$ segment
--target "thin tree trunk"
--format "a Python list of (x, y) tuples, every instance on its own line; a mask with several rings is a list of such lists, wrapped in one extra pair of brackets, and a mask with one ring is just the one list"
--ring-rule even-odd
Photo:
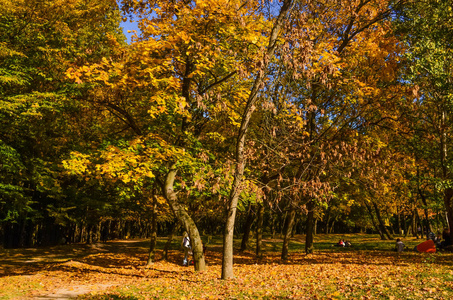
[(157, 202), (157, 197), (154, 193), (154, 190), (152, 194), (153, 202), (152, 210), (151, 223), (151, 231), (150, 246), (148, 258), (146, 266), (148, 267), (152, 265), (155, 260), (155, 249), (157, 242), (157, 218), (156, 214)]
[(402, 230), (404, 231), (404, 235), (406, 238), (408, 229), (407, 226), (407, 219), (405, 215), (406, 214), (402, 214)]
[[(403, 223), (404, 237), (406, 238), (408, 236), (409, 228), (407, 224), (408, 219), (407, 221), (406, 215), (405, 217), (403, 214)], [(411, 223), (411, 219), (410, 219), (411, 217), (409, 216), (409, 224)]]
[(164, 190), (164, 195), (166, 199), (173, 211), (178, 220), (182, 223), (185, 229), (188, 233), (190, 237), (192, 248), (194, 260), (194, 267), (195, 271), (202, 271), (206, 269), (205, 257), (203, 251), (203, 247), (202, 240), (199, 233), (198, 229), (194, 221), (188, 214), (184, 207), (179, 204), (177, 196), (173, 188), (174, 184), (175, 177), (177, 172), (175, 165), (172, 165), (167, 175), (163, 190)]
[(287, 211), (285, 211), (282, 224), (284, 225), (280, 227), (280, 237), (283, 237), (285, 232), (285, 224), (287, 224), (288, 215)]
[(87, 228), (86, 233), (86, 244), (91, 244), (92, 242), (92, 226), (93, 225), (89, 224), (85, 227)]
[(444, 204), (446, 208), (447, 218), (447, 222), (449, 226), (451, 239), (453, 240), (453, 200), (452, 202), (453, 196), (453, 189), (451, 188), (446, 188), (444, 192)]
[(242, 252), (248, 249), (248, 243), (250, 235), (251, 228), (254, 220), (253, 204), (249, 204), (248, 209), (246, 221), (244, 225), (243, 231), (244, 231), (242, 240), (241, 244), (241, 248), (240, 251)]
[(324, 233), (328, 234), (329, 232), (330, 215), (330, 206), (327, 210), (325, 217), (326, 218), (325, 225)]
[(26, 229), (26, 220), (27, 214), (25, 214), (24, 218), (21, 220), (20, 224), (19, 241), (19, 247), (25, 247), (26, 232), (25, 227)]
[(168, 255), (171, 244), (175, 233), (179, 227), (179, 223), (175, 222), (172, 226), (169, 233), (167, 241), (164, 247), (163, 254), (163, 259), (167, 261), (168, 259)]
[(397, 210), (397, 229), (398, 235), (401, 235), (402, 231), (401, 220), (401, 215), (400, 210), (398, 205)]
[(274, 214), (273, 215), (272, 210), (270, 210), (269, 213), (270, 218), (271, 222), (269, 223), (271, 223), (271, 227), (272, 239), (275, 239), (276, 235), (276, 218)]
[(372, 202), (373, 206), (375, 210), (377, 219), (378, 219), (378, 223), (382, 231), (387, 237), (388, 239), (393, 240), (393, 238), (392, 236), (385, 225), (382, 218), (378, 207), (376, 203)]
[[(447, 117), (445, 109), (442, 111), (441, 126), (440, 125), (442, 137), (441, 142), (441, 155), (442, 175), (444, 180), (448, 180), (450, 176), (448, 169), (447, 162), (448, 157), (447, 148), (448, 147), (447, 142), (447, 133), (445, 129), (448, 128), (447, 123)], [(453, 200), (452, 202), (453, 196), (453, 189), (449, 187), (444, 190), (444, 196), (443, 194), (444, 201), (444, 205), (446, 210), (447, 216), (447, 222), (449, 226), (450, 235), (453, 240)]]
[(426, 228), (425, 226), (426, 231), (423, 231), (427, 234), (432, 231), (431, 225), (429, 219), (429, 214), (428, 207), (425, 195), (422, 192), (420, 188), (418, 188), (418, 192), (422, 201), (423, 205), (423, 208), (425, 221)]
[(247, 132), (250, 120), (254, 110), (258, 97), (258, 93), (264, 80), (267, 67), (277, 47), (278, 38), (281, 33), (286, 18), (293, 6), (293, 0), (284, 0), (278, 16), (273, 26), (266, 52), (263, 58), (261, 67), (258, 71), (243, 113), (241, 124), (238, 134), (235, 157), (236, 161), (236, 165), (232, 187), (230, 193), (227, 210), (223, 242), (222, 272), (221, 279), (231, 279), (234, 277), (233, 266), (233, 249), (234, 227), (239, 196), (242, 188), (242, 183), (245, 164), (245, 145)]
[(284, 227), (284, 233), (283, 231), (284, 237), (282, 247), (281, 259), (286, 261), (288, 258), (288, 253), (289, 243), (293, 229), (294, 222), (296, 214), (296, 210), (292, 206), (290, 202), (290, 210), (288, 215), (287, 216), (286, 221)]
[(371, 220), (373, 225), (375, 229), (379, 233), (381, 240), (386, 240), (386, 238), (380, 227), (376, 224), (372, 210), (368, 203), (365, 202), (365, 205), (370, 215)]
[(262, 241), (263, 223), (264, 207), (262, 203), (258, 203), (260, 204), (257, 204), (257, 216), (256, 235), (256, 256), (260, 258), (261, 256), (262, 258)]
[[(417, 209), (414, 209), (416, 220), (417, 233), (416, 238), (423, 238), (423, 226), (422, 221), (418, 213)], [(420, 231), (419, 229), (420, 227)]]
[(306, 237), (305, 250), (306, 254), (310, 254), (313, 253), (314, 249), (313, 240), (314, 220), (314, 211), (315, 205), (313, 200), (309, 200), (307, 204), (308, 213), (307, 216), (307, 230)]
[(330, 229), (328, 233), (331, 234), (329, 233), (334, 233), (334, 228), (336, 219), (333, 219), (331, 224)]
[(318, 219), (316, 218), (314, 222), (314, 229), (313, 232), (315, 236), (317, 233), (317, 227)]
[(416, 218), (416, 210), (414, 210), (416, 209), (412, 210), (411, 227), (412, 225), (412, 235), (417, 238), (418, 238), (417, 226), (416, 221), (417, 223)]

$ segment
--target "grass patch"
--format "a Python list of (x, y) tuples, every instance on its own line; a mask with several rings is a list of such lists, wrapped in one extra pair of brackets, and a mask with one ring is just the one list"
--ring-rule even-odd
[(6, 277), (0, 278), (0, 300), (13, 299), (20, 299), (34, 292), (39, 292), (43, 290), (42, 284), (37, 280), (28, 276), (10, 276)]

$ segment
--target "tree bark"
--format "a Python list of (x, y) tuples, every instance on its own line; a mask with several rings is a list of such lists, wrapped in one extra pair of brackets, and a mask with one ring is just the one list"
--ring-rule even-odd
[(424, 228), (427, 229), (423, 231), (427, 236), (432, 230), (429, 219), (429, 215), (427, 202), (426, 198), (421, 189), (420, 184), (420, 171), (418, 165), (417, 167), (417, 191), (422, 201), (424, 213), (425, 220), (426, 224), (425, 222), (426, 227)]
[[(414, 209), (415, 216), (416, 234), (416, 238), (423, 238), (423, 226), (422, 221), (418, 213), (417, 209)], [(420, 231), (419, 229), (420, 227)]]
[(373, 225), (375, 229), (379, 233), (381, 240), (386, 240), (386, 238), (380, 227), (376, 224), (372, 210), (368, 203), (365, 202), (365, 205), (368, 211)]
[(404, 234), (404, 237), (407, 237), (408, 233), (409, 230), (406, 221), (407, 223), (407, 217), (403, 214), (402, 218)]
[(148, 258), (146, 266), (148, 267), (152, 265), (155, 260), (155, 247), (157, 243), (157, 215), (156, 217), (157, 200), (156, 196), (153, 191), (152, 195), (153, 199), (152, 213), (151, 220), (151, 233), (150, 246)]
[(397, 208), (397, 234), (400, 235), (401, 235), (402, 231), (401, 220), (401, 215), (400, 210), (398, 205)]
[(385, 225), (382, 218), (378, 207), (376, 203), (372, 202), (374, 208), (376, 213), (376, 218), (377, 216), (379, 226), (384, 234), (386, 235), (389, 240), (393, 240), (393, 238), (392, 236)]
[(234, 277), (233, 266), (233, 249), (234, 227), (238, 201), (241, 189), (245, 164), (245, 145), (247, 132), (250, 120), (254, 110), (258, 97), (258, 93), (265, 78), (266, 71), (269, 61), (272, 57), (277, 46), (277, 42), (287, 16), (291, 10), (293, 5), (293, 0), (284, 0), (278, 16), (273, 26), (266, 51), (262, 61), (261, 67), (258, 71), (243, 113), (241, 124), (238, 134), (235, 157), (236, 161), (236, 165), (232, 187), (230, 192), (226, 216), (223, 243), (222, 272), (221, 279), (231, 279)]
[(272, 210), (269, 211), (269, 216), (270, 218), (272, 239), (275, 239), (277, 233), (276, 224), (276, 218), (274, 214), (273, 215)]
[(317, 226), (318, 220), (317, 217), (314, 221), (314, 227), (313, 232), (315, 236), (317, 233)]
[(329, 234), (334, 233), (334, 227), (335, 229), (334, 225), (335, 226), (336, 219), (333, 219), (331, 225), (329, 232), (328, 231)]
[(330, 207), (329, 207), (326, 212), (325, 217), (326, 221), (325, 222), (325, 226), (324, 233), (327, 234), (329, 233), (329, 229), (330, 217), (330, 209), (331, 211)]
[(306, 254), (310, 254), (313, 253), (314, 249), (313, 240), (314, 220), (314, 212), (315, 204), (313, 200), (309, 200), (307, 204), (308, 213), (307, 216), (307, 230), (306, 237), (305, 250)]
[(262, 203), (257, 204), (257, 216), (256, 235), (256, 256), (260, 258), (261, 256), (262, 258), (262, 243), (263, 223), (264, 207)]
[(179, 204), (178, 199), (173, 187), (175, 178), (177, 171), (174, 164), (172, 165), (166, 177), (166, 180), (164, 186), (164, 195), (166, 199), (173, 211), (176, 217), (183, 225), (185, 229), (188, 233), (190, 237), (192, 248), (194, 260), (194, 267), (195, 271), (201, 271), (206, 270), (205, 257), (204, 257), (202, 240), (199, 233), (198, 229), (194, 221), (188, 214), (182, 205)]
[(248, 209), (246, 221), (244, 225), (243, 231), (244, 231), (242, 240), (241, 244), (241, 248), (240, 251), (242, 252), (248, 249), (248, 243), (250, 235), (251, 228), (254, 220), (253, 204), (249, 204)]
[(449, 226), (450, 234), (450, 235), (453, 241), (453, 200), (452, 202), (453, 196), (453, 189), (451, 188), (446, 188), (444, 192), (444, 204), (446, 209), (447, 215), (447, 221)]
[[(441, 159), (442, 171), (443, 179), (445, 180), (449, 179), (450, 175), (447, 164), (447, 149), (448, 145), (447, 144), (447, 134), (445, 128), (449, 128), (446, 126), (447, 122), (447, 117), (445, 109), (442, 111), (441, 126), (441, 132), (442, 136), (441, 143)], [(449, 227), (450, 235), (453, 239), (453, 204), (452, 200), (453, 196), (453, 188), (445, 188), (444, 193), (444, 203), (447, 215), (447, 220)]]
[(179, 225), (176, 221), (172, 226), (169, 233), (166, 244), (165, 244), (163, 252), (163, 259), (167, 261), (168, 259), (168, 255), (171, 244), (175, 233), (179, 227)]
[(293, 229), (294, 222), (296, 214), (296, 210), (292, 206), (290, 202), (290, 210), (288, 215), (287, 216), (286, 221), (284, 227), (284, 236), (282, 248), (281, 259), (285, 261), (288, 259), (288, 253), (289, 243)]

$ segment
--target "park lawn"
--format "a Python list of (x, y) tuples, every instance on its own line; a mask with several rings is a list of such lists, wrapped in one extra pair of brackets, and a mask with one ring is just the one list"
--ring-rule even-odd
[[(303, 236), (295, 236), (290, 245), (290, 260), (285, 262), (280, 259), (281, 239), (264, 239), (265, 253), (261, 259), (257, 259), (252, 251), (235, 254), (235, 279), (226, 281), (219, 279), (221, 272), (221, 240), (218, 236), (210, 238), (206, 255), (209, 270), (195, 273), (192, 268), (181, 266), (183, 252), (179, 250), (179, 240), (174, 241), (168, 261), (157, 261), (152, 268), (143, 268), (147, 258), (148, 240), (117, 241), (92, 245), (68, 245), (43, 249), (16, 249), (0, 256), (0, 262), (8, 267), (0, 275), (0, 299), (24, 299), (51, 294), (65, 294), (79, 295), (78, 299), (262, 299), (428, 299), (453, 299), (453, 253), (422, 254), (408, 251), (398, 255), (392, 251), (395, 241), (380, 241), (376, 235), (317, 235), (315, 239), (315, 253), (308, 255), (303, 254)], [(340, 248), (331, 246), (341, 238), (349, 240), (354, 244), (352, 248)], [(411, 238), (403, 241), (411, 248), (421, 241)], [(162, 238), (159, 242), (160, 249), (166, 241)]]

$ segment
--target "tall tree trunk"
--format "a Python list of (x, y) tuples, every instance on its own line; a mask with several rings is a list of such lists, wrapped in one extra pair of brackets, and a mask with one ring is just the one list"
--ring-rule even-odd
[(451, 239), (453, 240), (453, 200), (452, 202), (453, 196), (453, 189), (451, 188), (446, 188), (444, 192), (444, 202), (446, 210), (447, 216), (447, 222), (449, 226)]
[(243, 175), (245, 164), (245, 147), (246, 137), (251, 117), (255, 108), (255, 105), (258, 99), (258, 93), (265, 78), (267, 68), (270, 60), (273, 56), (277, 45), (278, 39), (284, 25), (285, 20), (292, 8), (293, 4), (293, 0), (284, 0), (278, 16), (273, 26), (270, 36), (268, 45), (262, 61), (261, 68), (257, 70), (257, 74), (244, 110), (241, 123), (238, 134), (235, 157), (236, 161), (236, 165), (232, 187), (230, 192), (227, 210), (224, 234), (223, 243), (222, 272), (221, 279), (231, 279), (234, 277), (233, 266), (233, 249), (234, 227), (238, 201), (242, 186)]
[(270, 218), (271, 228), (272, 239), (275, 239), (277, 230), (276, 227), (276, 218), (275, 214), (272, 213), (272, 210), (270, 210), (269, 213)]
[[(446, 128), (448, 128), (447, 123), (447, 118), (445, 108), (442, 112), (441, 124), (440, 128), (442, 133), (441, 146), (441, 155), (442, 175), (444, 180), (448, 180), (450, 176), (448, 169), (447, 162), (447, 137)], [(449, 187), (445, 188), (443, 197), (444, 199), (444, 203), (447, 215), (447, 220), (449, 227), (450, 235), (453, 240), (453, 200), (452, 202), (453, 194), (453, 189)]]
[(287, 224), (287, 221), (288, 215), (287, 211), (285, 211), (283, 219), (283, 226), (280, 227), (280, 237), (283, 237), (284, 236), (285, 228), (285, 224)]
[(381, 216), (380, 211), (376, 203), (372, 202), (373, 206), (375, 210), (376, 216), (378, 220), (378, 223), (382, 231), (387, 237), (388, 239), (393, 240), (393, 238), (388, 229), (385, 225), (385, 224)]
[(403, 221), (402, 225), (403, 224), (404, 237), (407, 237), (409, 229), (408, 230), (407, 222), (407, 218), (403, 213), (402, 223)]
[(330, 217), (330, 206), (327, 210), (325, 217), (326, 221), (325, 222), (325, 226), (324, 233), (327, 234), (329, 233), (329, 229)]
[(19, 247), (25, 247), (26, 233), (26, 219), (27, 215), (26, 213), (24, 217), (21, 221), (20, 224), (19, 241)]
[(421, 189), (420, 184), (420, 173), (418, 165), (417, 167), (417, 190), (420, 197), (422, 201), (424, 213), (425, 220), (425, 224), (426, 226), (424, 231), (423, 231), (427, 236), (428, 234), (428, 233), (432, 231), (431, 224), (430, 226), (428, 207), (426, 198)]
[(381, 240), (386, 240), (386, 238), (380, 227), (376, 224), (373, 213), (371, 208), (367, 202), (365, 202), (365, 205), (368, 211), (373, 225), (375, 229), (379, 233)]
[(183, 225), (185, 229), (188, 233), (190, 237), (192, 248), (194, 260), (194, 267), (195, 271), (202, 271), (206, 269), (205, 257), (203, 251), (203, 247), (202, 240), (199, 233), (198, 229), (193, 219), (189, 216), (187, 212), (182, 205), (179, 204), (176, 194), (173, 187), (175, 178), (177, 171), (174, 164), (172, 165), (166, 177), (163, 191), (166, 199), (173, 211), (176, 217)]
[(416, 226), (417, 234), (416, 238), (423, 238), (423, 226), (422, 221), (418, 213), (418, 210), (416, 209), (414, 209), (416, 220)]
[(167, 261), (168, 259), (168, 255), (171, 244), (174, 237), (175, 232), (177, 231), (179, 227), (179, 223), (175, 222), (172, 226), (168, 235), (167, 241), (164, 247), (163, 254), (163, 259)]
[(417, 224), (416, 215), (416, 211), (417, 210), (413, 209), (412, 212), (411, 227), (412, 225), (412, 235), (417, 238), (418, 238)]
[(240, 251), (242, 252), (248, 249), (248, 243), (250, 235), (251, 228), (254, 220), (253, 204), (249, 204), (248, 209), (246, 221), (244, 225), (243, 231), (244, 231), (242, 240), (241, 244), (241, 248)]
[(401, 220), (401, 215), (399, 206), (397, 206), (397, 234), (400, 235), (401, 235), (402, 231)]
[(282, 247), (281, 259), (283, 260), (287, 260), (288, 258), (288, 253), (289, 243), (293, 229), (294, 222), (296, 214), (296, 211), (294, 207), (293, 208), (291, 202), (290, 205), (290, 210), (288, 215), (287, 216), (286, 221), (284, 227), (284, 233), (283, 231), (284, 237)]
[(261, 256), (262, 258), (262, 239), (263, 227), (263, 223), (264, 207), (262, 203), (258, 203), (260, 204), (257, 204), (257, 216), (256, 235), (256, 256), (260, 258)]
[(308, 213), (307, 216), (307, 227), (305, 249), (305, 254), (309, 254), (313, 253), (314, 249), (313, 240), (314, 220), (314, 212), (315, 204), (313, 200), (309, 200), (307, 204)]
[(331, 223), (331, 225), (330, 229), (328, 233), (331, 234), (329, 233), (334, 233), (334, 228), (336, 220), (337, 219), (333, 219)]
[(153, 201), (152, 209), (151, 224), (151, 231), (150, 246), (148, 258), (146, 266), (148, 267), (152, 265), (155, 260), (155, 247), (157, 243), (157, 218), (156, 214), (157, 202), (157, 197), (153, 191), (152, 195)]
[(412, 210), (411, 221), (412, 232), (412, 236), (416, 237), (417, 235), (417, 221), (415, 217), (415, 210)]
[(91, 224), (87, 224), (86, 229), (87, 227), (86, 234), (86, 244), (91, 244), (92, 242), (92, 226)]
[(318, 219), (316, 218), (314, 222), (314, 229), (313, 232), (315, 236), (317, 233), (317, 227)]

